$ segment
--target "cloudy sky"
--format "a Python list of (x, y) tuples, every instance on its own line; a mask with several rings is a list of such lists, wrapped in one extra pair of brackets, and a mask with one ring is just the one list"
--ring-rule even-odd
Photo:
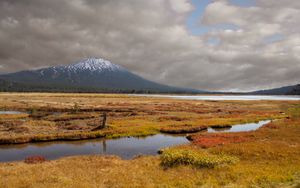
[(246, 91), (300, 83), (300, 0), (294, 0), (130, 0), (0, 0), (0, 73), (72, 63), (86, 57), (101, 57), (121, 65), (146, 78), (165, 84), (208, 90), (229, 91)]

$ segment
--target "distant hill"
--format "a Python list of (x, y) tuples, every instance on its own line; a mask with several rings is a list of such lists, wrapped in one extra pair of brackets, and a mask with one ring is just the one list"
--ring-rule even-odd
[(0, 91), (25, 91), (62, 92), (102, 92), (125, 93), (203, 93), (203, 91), (192, 89), (182, 88), (169, 86), (153, 82), (145, 79), (120, 66), (100, 58), (87, 58), (73, 64), (68, 65), (56, 66), (35, 70), (29, 70), (13, 73), (0, 75)]
[(267, 95), (300, 95), (300, 84), (298, 84), (296, 85), (288, 86), (277, 88), (266, 90), (262, 90), (251, 92), (250, 93), (250, 94)]

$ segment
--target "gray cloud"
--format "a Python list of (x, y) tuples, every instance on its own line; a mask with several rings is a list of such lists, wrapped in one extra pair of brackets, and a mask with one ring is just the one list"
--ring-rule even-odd
[[(194, 8), (189, 0), (154, 0), (148, 1), (130, 0), (1, 0), (0, 5), (0, 72), (8, 72), (71, 63), (85, 57), (103, 57), (115, 63), (122, 65), (144, 77), (162, 83), (179, 86), (211, 90), (251, 90), (259, 88), (268, 88), (297, 83), (300, 77), (300, 28), (298, 23), (300, 19), (299, 2), (291, 0), (288, 3), (274, 0), (270, 1), (257, 0), (257, 7), (242, 8), (232, 5), (224, 0), (215, 1), (206, 8), (203, 18), (199, 24), (211, 25), (229, 23), (237, 26), (238, 30), (225, 30), (217, 29), (201, 36), (195, 36), (191, 35), (185, 25), (186, 19)], [(265, 41), (266, 37), (271, 37), (275, 35), (281, 35), (283, 39), (270, 43)], [(208, 38), (215, 38), (220, 40), (220, 44), (212, 45), (207, 43)]]

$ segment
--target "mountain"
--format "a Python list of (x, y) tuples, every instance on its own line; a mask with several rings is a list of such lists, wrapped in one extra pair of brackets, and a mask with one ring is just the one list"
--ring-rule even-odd
[(142, 93), (198, 93), (203, 92), (198, 90), (174, 87), (169, 86), (153, 82), (145, 79), (137, 75), (132, 73), (123, 67), (112, 63), (106, 60), (99, 58), (87, 58), (73, 64), (68, 65), (56, 66), (35, 70), (30, 70), (7, 74), (0, 75), (0, 91), (44, 91), (67, 92), (119, 92)]
[(268, 90), (263, 90), (251, 92), (250, 94), (267, 95), (300, 95), (300, 84), (296, 85), (288, 86), (272, 89)]

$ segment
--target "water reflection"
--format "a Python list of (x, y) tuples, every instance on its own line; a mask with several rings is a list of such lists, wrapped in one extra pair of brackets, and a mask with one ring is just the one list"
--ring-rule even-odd
[(256, 130), (266, 124), (270, 123), (272, 121), (270, 120), (263, 120), (265, 121), (260, 121), (257, 123), (250, 123), (235, 125), (230, 128), (220, 129), (212, 128), (208, 128), (207, 132), (211, 133), (218, 132), (241, 132), (252, 131)]
[(227, 127), (223, 128), (208, 128), (216, 132), (223, 132), (228, 131), (233, 127)]
[(107, 149), (106, 150), (107, 145), (106, 144), (106, 140), (103, 140), (102, 143), (103, 153), (106, 153)]
[(189, 143), (189, 142), (186, 138), (182, 136), (178, 136), (166, 135), (158, 134), (158, 135), (141, 138), (137, 138), (129, 137), (131, 138), (108, 139), (109, 140), (101, 139), (97, 139), (93, 140), (60, 142), (39, 143), (18, 145), (12, 145), (0, 146), (0, 161), (3, 162), (20, 160), (24, 160), (26, 157), (36, 155), (41, 155), (49, 159), (55, 159), (66, 156), (85, 155), (96, 155), (100, 154), (109, 155), (115, 155), (119, 156), (124, 159), (130, 159), (138, 155), (156, 155), (159, 149), (171, 146)]

